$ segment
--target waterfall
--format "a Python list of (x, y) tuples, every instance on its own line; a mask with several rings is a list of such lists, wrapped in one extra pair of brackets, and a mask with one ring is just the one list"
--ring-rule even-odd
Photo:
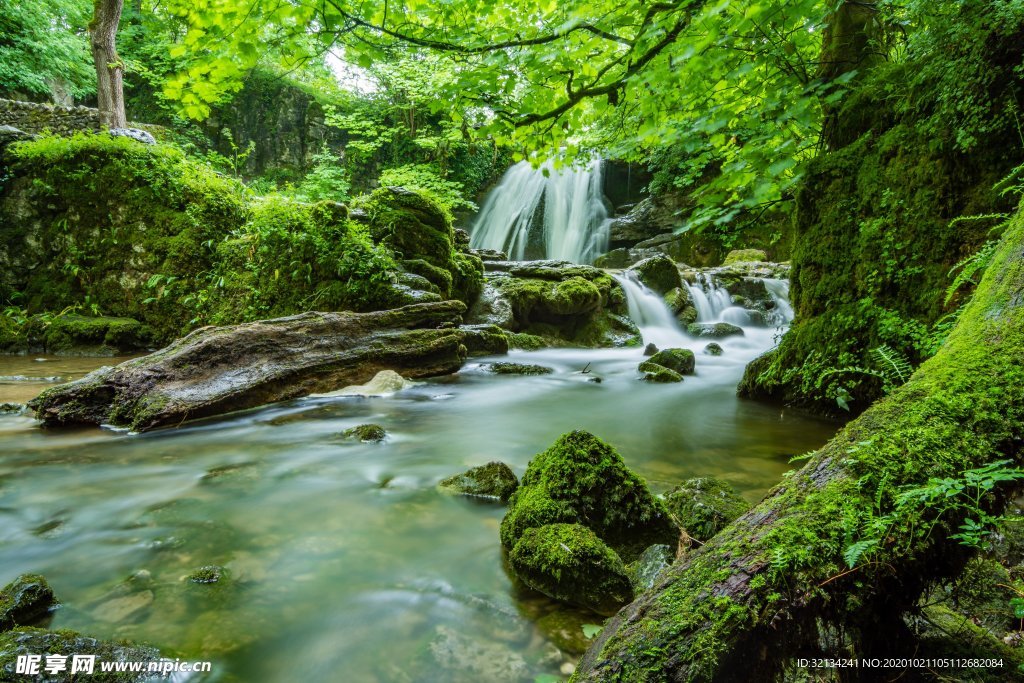
[(529, 162), (523, 161), (514, 165), (507, 171), (498, 185), (488, 196), (471, 230), (471, 247), (505, 251), (512, 260), (524, 260), (529, 257), (557, 259), (589, 264), (599, 255), (607, 251), (610, 219), (603, 192), (603, 177), (600, 161), (594, 161), (584, 168), (555, 169), (550, 160), (535, 170)]
[(632, 272), (612, 276), (622, 287), (626, 296), (629, 317), (639, 328), (644, 342), (653, 343), (660, 348), (679, 346), (689, 341), (689, 337), (682, 331), (677, 320), (666, 304), (664, 299), (641, 283)]
[(720, 320), (724, 312), (733, 306), (731, 296), (728, 291), (714, 280), (703, 273), (697, 275), (697, 282), (692, 284), (686, 284), (697, 312), (697, 322), (707, 322)]
[(764, 278), (763, 281), (766, 289), (776, 305), (773, 311), (771, 311), (772, 316), (769, 322), (776, 326), (788, 325), (794, 318), (794, 311), (789, 299), (789, 290), (790, 288), (788, 280), (772, 278)]

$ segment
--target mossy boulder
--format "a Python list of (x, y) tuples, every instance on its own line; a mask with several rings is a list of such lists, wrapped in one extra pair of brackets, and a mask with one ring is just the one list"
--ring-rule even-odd
[(698, 314), (691, 293), (687, 287), (675, 287), (664, 295), (664, 299), (666, 304), (679, 322), (685, 325), (696, 322)]
[(43, 576), (34, 574), (23, 574), (0, 590), (0, 632), (21, 625), (30, 624), (46, 614), (58, 604), (52, 589)]
[(344, 430), (342, 433), (343, 438), (355, 440), (366, 443), (378, 443), (383, 441), (386, 437), (386, 431), (381, 425), (369, 423), (360, 425)]
[(766, 252), (760, 249), (741, 249), (730, 251), (726, 256), (722, 265), (730, 265), (736, 263), (763, 262), (768, 260)]
[(711, 342), (704, 347), (703, 352), (704, 354), (712, 356), (719, 356), (723, 354), (723, 347), (719, 344), (715, 342)]
[(494, 461), (483, 465), (474, 467), (463, 473), (446, 478), (438, 484), (439, 488), (445, 491), (468, 496), (494, 499), (506, 504), (519, 485), (518, 479), (509, 466), (502, 462)]
[(675, 557), (675, 550), (668, 545), (658, 544), (649, 547), (633, 562), (627, 566), (627, 571), (636, 591), (641, 592), (652, 587), (660, 574), (671, 565)]
[(640, 282), (659, 295), (664, 295), (673, 290), (682, 287), (682, 282), (679, 271), (674, 261), (667, 256), (659, 254), (645, 259), (632, 266), (628, 272), (634, 274)]
[(695, 369), (695, 356), (692, 350), (677, 348), (662, 349), (649, 358), (646, 362), (656, 364), (674, 371), (682, 375), (686, 375), (693, 374)]
[(64, 354), (112, 355), (141, 351), (153, 343), (154, 335), (149, 328), (136, 320), (129, 318), (107, 317), (90, 317), (78, 315), (63, 315), (52, 319), (46, 326), (42, 334), (43, 348), (47, 353)]
[(579, 524), (590, 529), (626, 561), (631, 561), (650, 545), (661, 543), (673, 545), (678, 542), (678, 530), (662, 501), (653, 496), (644, 482), (627, 467), (616, 450), (587, 431), (573, 431), (562, 436), (549, 448), (532, 459), (510, 504), (501, 526), (501, 542), (506, 549), (512, 549), (528, 529), (556, 523)]
[(144, 662), (158, 662), (161, 658), (160, 652), (154, 648), (122, 641), (102, 641), (68, 630), (49, 631), (37, 628), (21, 627), (0, 634), (0, 681), (15, 681), (27, 679), (22, 675), (15, 674), (17, 658), (24, 655), (64, 655), (70, 663), (72, 655), (95, 656), (97, 664), (92, 675), (70, 674), (70, 666), (65, 671), (45, 676), (46, 683), (71, 683), (84, 680), (100, 683), (132, 683), (152, 680), (152, 674), (147, 673), (111, 672), (102, 672), (98, 662)]
[(716, 323), (693, 323), (687, 326), (687, 330), (690, 335), (700, 338), (724, 338), (732, 336), (743, 336), (744, 332), (742, 328), (734, 324), (722, 322)]
[(665, 494), (664, 499), (666, 505), (676, 520), (690, 536), (704, 543), (751, 507), (726, 481), (712, 477), (703, 477), (688, 480)]
[(495, 374), (506, 375), (543, 375), (550, 374), (554, 371), (548, 367), (534, 364), (530, 364), (507, 362), (490, 363), (485, 366), (488, 371)]
[(638, 366), (638, 370), (642, 373), (641, 379), (645, 381), (656, 383), (673, 383), (682, 382), (684, 379), (683, 375), (675, 371), (653, 362), (645, 361)]
[(603, 615), (611, 615), (633, 599), (633, 588), (621, 558), (590, 529), (579, 524), (556, 523), (527, 529), (517, 541), (509, 554), (509, 562), (516, 574), (526, 585), (554, 599), (581, 606)]

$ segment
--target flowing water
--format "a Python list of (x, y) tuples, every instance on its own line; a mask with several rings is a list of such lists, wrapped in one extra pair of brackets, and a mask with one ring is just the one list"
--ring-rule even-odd
[(507, 171), (498, 185), (488, 196), (471, 230), (471, 247), (504, 251), (514, 260), (523, 260), (527, 258), (568, 260), (577, 263), (590, 263), (599, 255), (607, 251), (610, 217), (603, 190), (603, 178), (600, 160), (591, 163), (585, 167), (556, 169), (551, 161), (536, 169), (528, 162), (524, 161), (514, 165)]
[[(781, 479), (791, 457), (822, 445), (837, 427), (774, 407), (736, 399), (735, 387), (747, 362), (775, 342), (776, 328), (747, 326), (745, 336), (721, 340), (722, 356), (702, 354), (704, 344), (681, 332), (658, 297), (633, 280), (623, 279), (632, 315), (649, 342), (692, 348), (697, 354), (697, 372), (680, 384), (654, 385), (637, 380), (641, 348), (512, 352), (510, 360), (551, 366), (556, 372), (540, 377), (494, 376), (476, 361), (454, 376), (427, 381), (389, 396), (305, 398), (173, 430), (136, 435), (94, 429), (42, 431), (26, 416), (0, 415), (0, 585), (29, 570), (47, 575), (64, 604), (50, 626), (148, 642), (175, 656), (214, 661), (213, 681), (530, 681), (542, 673), (554, 674), (572, 658), (559, 653), (535, 624), (557, 606), (514, 585), (504, 571), (497, 530), (504, 509), (442, 494), (434, 486), (441, 478), (493, 459), (504, 460), (521, 475), (530, 459), (568, 429), (585, 428), (612, 443), (657, 492), (699, 474), (723, 476), (754, 501)], [(73, 376), (85, 370), (86, 359), (46, 362), (0, 357), (0, 376)], [(708, 281), (698, 283), (702, 319), (729, 318), (732, 305)], [(350, 443), (339, 436), (344, 429), (366, 422), (380, 423), (390, 434), (383, 444)], [(229, 582), (207, 586), (187, 582), (189, 571), (211, 563), (228, 567)], [(784, 315), (784, 285), (771, 284)]]

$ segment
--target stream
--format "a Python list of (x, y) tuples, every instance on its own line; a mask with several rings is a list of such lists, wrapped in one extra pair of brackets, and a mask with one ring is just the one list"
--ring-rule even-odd
[[(765, 281), (778, 305), (779, 327), (753, 327), (711, 280), (690, 285), (702, 320), (742, 323), (746, 335), (720, 340), (722, 356), (704, 354), (706, 342), (682, 333), (661, 299), (624, 275), (619, 277), (646, 342), (694, 349), (697, 373), (679, 384), (650, 384), (637, 379), (643, 348), (516, 351), (501, 359), (543, 365), (555, 371), (544, 376), (504, 376), (487, 372), (488, 359), (474, 359), (455, 375), (424, 381), (389, 396), (304, 398), (173, 429), (137, 435), (107, 430), (40, 430), (28, 415), (0, 414), (0, 585), (27, 571), (45, 574), (63, 603), (49, 627), (146, 642), (172, 656), (213, 661), (213, 673), (203, 680), (278, 683), (301, 681), (527, 681), (570, 671), (577, 656), (559, 649), (551, 625), (567, 614), (566, 609), (513, 583), (504, 568), (497, 532), (504, 508), (438, 492), (438, 480), (491, 460), (503, 460), (521, 476), (532, 456), (570, 429), (585, 428), (615, 446), (629, 465), (660, 493), (692, 476), (719, 475), (755, 502), (793, 468), (788, 459), (823, 445), (838, 426), (773, 406), (739, 400), (734, 392), (746, 364), (774, 344), (791, 317), (784, 281)], [(113, 359), (37, 360), (0, 356), (0, 401), (24, 401), (58, 376), (70, 379)], [(340, 437), (345, 429), (368, 422), (380, 423), (389, 433), (384, 443), (354, 443)], [(207, 564), (226, 567), (230, 579), (208, 586), (188, 582), (188, 573)], [(599, 617), (568, 613), (569, 630)]]

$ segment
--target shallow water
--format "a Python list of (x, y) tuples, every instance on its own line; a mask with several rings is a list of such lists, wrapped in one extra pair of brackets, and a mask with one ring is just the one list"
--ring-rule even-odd
[[(532, 619), (553, 607), (515, 587), (503, 570), (497, 533), (503, 508), (444, 495), (434, 488), (439, 479), (497, 458), (522, 474), (530, 458), (571, 428), (588, 429), (616, 446), (627, 462), (659, 492), (691, 476), (719, 474), (755, 501), (792, 468), (787, 459), (822, 445), (837, 426), (734, 396), (745, 363), (772, 344), (775, 329), (748, 328), (746, 337), (724, 340), (722, 357), (703, 355), (705, 344), (671, 329), (645, 329), (661, 344), (685, 345), (697, 351), (697, 373), (680, 384), (654, 385), (637, 380), (642, 349), (518, 351), (503, 359), (551, 366), (554, 374), (534, 377), (494, 376), (478, 360), (453, 376), (424, 382), (388, 397), (307, 398), (174, 430), (136, 435), (97, 430), (41, 431), (28, 417), (0, 416), (0, 585), (28, 570), (46, 574), (65, 605), (50, 626), (149, 642), (176, 656), (214, 660), (213, 680), (277, 682), (310, 681), (530, 681), (571, 661), (545, 638)], [(343, 429), (367, 422), (381, 423), (390, 435), (383, 444), (350, 443), (339, 437)], [(208, 564), (226, 565), (232, 578), (224, 584), (198, 585), (185, 580), (191, 570)], [(0, 375), (25, 373), (10, 368), (26, 359), (0, 358)], [(130, 587), (118, 584), (141, 571)]]
[(116, 365), (130, 357), (65, 357), (38, 355), (34, 356), (8, 356), (0, 355), (0, 403), (25, 403), (47, 387), (80, 378), (89, 372), (103, 365)]

